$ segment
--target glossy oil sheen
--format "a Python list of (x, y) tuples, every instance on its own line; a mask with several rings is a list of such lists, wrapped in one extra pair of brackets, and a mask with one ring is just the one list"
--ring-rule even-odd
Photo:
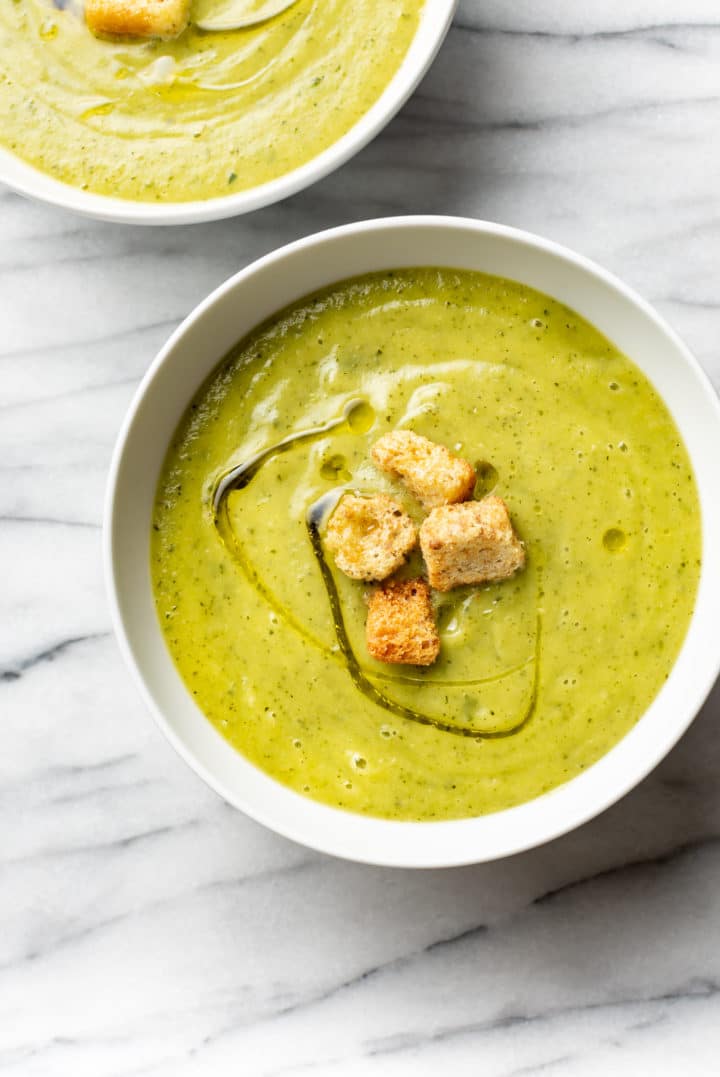
[[(272, 180), (307, 162), (342, 137), (374, 104), (399, 68), (418, 27), (422, 0), (300, 0), (277, 18), (248, 29), (222, 33), (203, 33), (191, 27), (175, 41), (99, 40), (90, 33), (79, 13), (80, 0), (2, 0), (0, 7), (0, 144), (57, 179), (96, 193), (146, 202), (199, 200), (230, 194)], [(195, 0), (192, 12), (211, 11), (216, 0)], [(158, 61), (171, 69), (157, 81)]]
[[(701, 514), (687, 451), (665, 406), (638, 368), (581, 317), (547, 297), (513, 282), (466, 271), (419, 269), (376, 274), (346, 282), (289, 308), (245, 339), (202, 388), (177, 430), (158, 487), (151, 547), (153, 585), (162, 629), (179, 671), (203, 711), (229, 741), (255, 764), (301, 793), (349, 810), (398, 819), (449, 819), (488, 813), (531, 799), (588, 768), (631, 728), (663, 685), (686, 633), (698, 585)], [(505, 498), (529, 553), (526, 571), (504, 583), (437, 596), (442, 655), (430, 670), (384, 666), (369, 659), (364, 645), (365, 587), (333, 572), (342, 622), (363, 682), (352, 672), (338, 632), (307, 516), (312, 505), (338, 488), (392, 492), (419, 522), (421, 508), (370, 464), (370, 446), (382, 433), (405, 426), (451, 447), (477, 465), (477, 497), (493, 490)], [(293, 435), (312, 433), (254, 465), (251, 479), (226, 492), (224, 527), (218, 528), (212, 500), (224, 475)]]

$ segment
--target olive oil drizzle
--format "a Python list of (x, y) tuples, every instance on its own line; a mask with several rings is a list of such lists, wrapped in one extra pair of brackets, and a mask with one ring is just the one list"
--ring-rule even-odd
[(442, 678), (434, 678), (430, 680), (426, 675), (413, 676), (387, 673), (361, 667), (366, 675), (372, 679), (392, 683), (416, 685), (423, 684), (430, 684), (435, 687), (458, 687), (463, 688), (472, 687), (477, 685), (494, 683), (521, 672), (535, 661), (534, 653), (523, 661), (498, 673), (479, 678), (455, 680)]
[[(257, 592), (276, 614), (285, 620), (296, 633), (313, 646), (332, 657), (337, 657), (299, 620), (294, 615), (290, 609), (280, 602), (276, 595), (267, 587), (246, 555), (242, 546), (237, 538), (229, 517), (228, 498), (224, 497), (214, 514), (214, 523), (220, 537), (233, 560), (248, 579)], [(228, 489), (228, 494), (234, 491)]]
[(507, 730), (480, 731), (471, 727), (446, 722), (403, 705), (389, 698), (373, 685), (361, 668), (353, 651), (346, 630), (340, 601), (334, 578), (326, 558), (320, 534), (321, 523), (339, 495), (336, 489), (318, 499), (309, 509), (306, 518), (309, 539), (319, 567), (330, 605), (336, 636), (349, 673), (357, 689), (375, 704), (402, 718), (452, 734), (477, 739), (498, 739), (516, 734), (527, 724), (536, 709), (538, 693), (538, 677), (541, 630), (540, 613), (537, 614), (535, 655), (533, 681), (528, 705), (519, 722)]
[(334, 659), (340, 657), (331, 651), (296, 618), (290, 609), (283, 605), (261, 579), (238, 541), (229, 516), (229, 495), (244, 490), (264, 465), (277, 456), (283, 454), (298, 445), (321, 437), (333, 430), (345, 427), (359, 432), (371, 425), (374, 415), (368, 420), (369, 406), (365, 400), (357, 398), (347, 402), (343, 409), (342, 415), (317, 426), (292, 434), (263, 450), (226, 472), (218, 481), (212, 496), (213, 522), (226, 548), (257, 591), (272, 609), (280, 616), (306, 641)]
[[(343, 659), (338, 646), (331, 649), (309, 630), (261, 579), (239, 541), (229, 518), (227, 499), (223, 499), (214, 518), (215, 526), (224, 544), (234, 561), (266, 603), (299, 635), (327, 657), (342, 663)], [(453, 680), (434, 678), (432, 682), (434, 687), (470, 687), (498, 682), (521, 671), (534, 661), (534, 655), (530, 655), (522, 663), (488, 676), (465, 680)], [(373, 679), (403, 684), (420, 684), (428, 682), (425, 677), (390, 673), (364, 669), (365, 674)], [(344, 486), (335, 491), (337, 500), (345, 490)]]
[[(289, 436), (257, 453), (248, 460), (234, 467), (221, 477), (213, 491), (212, 506), (214, 524), (223, 542), (261, 597), (305, 639), (332, 657), (343, 661), (356, 688), (372, 702), (399, 717), (452, 734), (478, 740), (505, 738), (516, 734), (527, 725), (535, 712), (538, 698), (541, 642), (541, 618), (539, 608), (536, 614), (535, 646), (533, 655), (524, 662), (499, 674), (470, 681), (455, 682), (433, 681), (432, 685), (464, 687), (497, 681), (520, 671), (532, 662), (534, 668), (530, 697), (526, 708), (518, 722), (510, 728), (484, 731), (443, 721), (392, 700), (371, 683), (370, 677), (405, 683), (422, 683), (421, 679), (399, 675), (385, 675), (364, 670), (358, 662), (347, 635), (340, 599), (332, 572), (326, 558), (320, 534), (320, 525), (345, 491), (345, 486), (332, 489), (310, 506), (306, 516), (306, 525), (310, 544), (316, 559), (327, 595), (339, 652), (327, 649), (264, 584), (238, 542), (229, 517), (228, 503), (230, 494), (244, 490), (264, 465), (275, 457), (307, 441), (313, 440), (343, 426), (353, 428), (353, 418), (368, 406), (361, 400), (351, 400), (345, 407), (342, 415), (321, 425)], [(537, 594), (541, 595), (540, 579)]]
[(364, 400), (354, 398), (345, 405), (342, 416), (330, 420), (325, 423), (289, 436), (259, 452), (249, 459), (233, 468), (222, 477), (215, 488), (213, 496), (213, 510), (216, 522), (227, 496), (232, 492), (244, 489), (264, 465), (275, 457), (288, 451), (299, 444), (316, 439), (340, 427), (347, 426), (352, 430), (356, 419), (368, 406)]

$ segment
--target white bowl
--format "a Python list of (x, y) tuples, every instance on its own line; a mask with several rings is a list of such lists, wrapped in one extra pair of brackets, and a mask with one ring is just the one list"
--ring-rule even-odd
[[(359, 861), (407, 867), (437, 867), (483, 861), (511, 854), (554, 838), (596, 815), (630, 790), (661, 760), (689, 725), (712, 687), (720, 666), (716, 616), (720, 590), (720, 406), (707, 377), (676, 335), (640, 297), (600, 267), (552, 242), (499, 225), (456, 218), (408, 217), (358, 223), (311, 236), (263, 257), (222, 285), (185, 320), (156, 358), (140, 386), (120, 434), (111, 467), (106, 508), (105, 559), (112, 616), (121, 647), (160, 726), (184, 759), (226, 800), (274, 830), (307, 846)], [(299, 795), (263, 773), (230, 746), (198, 709), (175, 669), (157, 620), (151, 587), (149, 549), (152, 506), (161, 465), (176, 424), (201, 383), (230, 348), (262, 320), (305, 294), (352, 275), (413, 265), (441, 265), (483, 271), (514, 279), (559, 299), (593, 323), (638, 364), (665, 400), (682, 434), (694, 466), (701, 501), (704, 557), (696, 605), (683, 648), (663, 689), (635, 726), (611, 751), (580, 776), (528, 803), (487, 816), (454, 821), (423, 823), (386, 821), (335, 809)]]
[(378, 100), (343, 137), (303, 165), (273, 180), (232, 195), (187, 202), (147, 203), (94, 194), (52, 178), (0, 146), (0, 181), (22, 194), (94, 218), (130, 224), (188, 224), (225, 218), (249, 212), (279, 201), (314, 183), (342, 165), (374, 138), (406, 102), (428, 69), (448, 32), (458, 0), (426, 0), (416, 34), (400, 67)]

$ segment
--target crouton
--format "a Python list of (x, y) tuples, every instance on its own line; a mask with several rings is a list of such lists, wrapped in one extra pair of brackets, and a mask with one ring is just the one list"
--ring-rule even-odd
[(407, 430), (398, 430), (385, 435), (378, 440), (372, 450), (373, 461), (381, 469), (399, 477), (411, 492), (427, 509), (446, 504), (464, 501), (472, 496), (476, 480), (475, 471), (469, 462), (450, 453), (446, 447)]
[(525, 564), (525, 550), (514, 531), (505, 502), (498, 496), (488, 496), (482, 500), (444, 506), (433, 509), (420, 528), (420, 544), (427, 568), (431, 587), (444, 592), (461, 585), (474, 584), (507, 579)]
[(396, 581), (388, 581), (374, 591), (369, 600), (366, 627), (367, 652), (374, 658), (385, 663), (428, 666), (434, 662), (440, 650), (440, 641), (435, 623), (429, 587), (422, 578)]
[(175, 38), (182, 33), (188, 24), (190, 4), (190, 0), (85, 0), (85, 20), (92, 33), (141, 37)]
[(418, 541), (415, 525), (399, 504), (387, 495), (364, 497), (345, 494), (332, 515), (327, 528), (325, 540), (338, 568), (351, 578), (368, 581), (382, 581), (401, 566)]

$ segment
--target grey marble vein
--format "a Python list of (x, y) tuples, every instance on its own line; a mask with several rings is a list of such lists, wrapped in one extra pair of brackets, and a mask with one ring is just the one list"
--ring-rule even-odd
[(444, 872), (416, 873), (359, 867), (309, 852), (268, 832), (223, 803), (173, 753), (147, 714), (110, 634), (102, 571), (101, 530), (104, 489), (112, 446), (135, 387), (172, 329), (213, 288), (257, 256), (310, 232), (360, 218), (410, 212), (464, 213), (535, 230), (598, 260), (656, 303), (720, 387), (720, 12), (714, 0), (612, 0), (582, 4), (462, 0), (446, 44), (418, 91), (383, 133), (343, 169), (286, 202), (233, 221), (159, 231), (92, 222), (0, 191), (0, 719), (0, 1077), (180, 1077), (282, 1075), (405, 1077), (451, 1069), (455, 1077), (604, 1077), (608, 1074), (715, 1077), (720, 1044), (720, 686), (677, 748), (641, 786), (595, 821), (551, 844), (505, 861)]
[(8, 668), (0, 670), (0, 680), (17, 680), (24, 674), (40, 663), (53, 662), (58, 656), (63, 654), (68, 648), (90, 641), (108, 637), (108, 633), (104, 632), (66, 638), (55, 643), (37, 652), (18, 659)]

